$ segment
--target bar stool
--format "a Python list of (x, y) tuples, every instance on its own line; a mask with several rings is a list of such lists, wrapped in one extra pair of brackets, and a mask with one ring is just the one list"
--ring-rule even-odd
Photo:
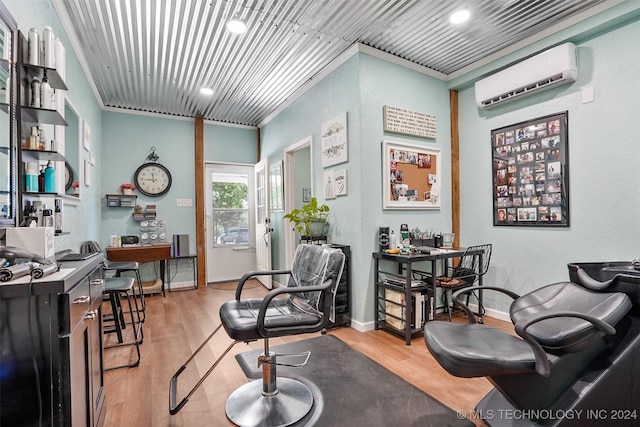
[[(141, 358), (140, 349), (139, 347), (143, 340), (142, 322), (137, 300), (133, 289), (134, 283), (134, 279), (129, 277), (113, 277), (104, 279), (104, 287), (103, 294), (110, 303), (112, 312), (103, 315), (103, 321), (105, 324), (103, 331), (104, 335), (115, 333), (119, 343), (103, 347), (107, 349), (129, 346), (135, 346), (137, 355), (137, 360), (131, 363), (105, 368), (105, 371), (128, 367), (135, 367), (139, 365)], [(128, 325), (131, 326), (133, 333), (133, 340), (124, 342), (123, 331)], [(127, 299), (130, 322), (125, 321), (125, 313), (122, 304), (122, 298)]]
[(146, 318), (146, 304), (139, 268), (139, 263), (134, 261), (129, 262), (125, 261), (117, 262), (119, 261), (110, 261), (106, 260), (103, 264), (103, 270), (106, 272), (115, 272), (114, 277), (121, 277), (121, 273), (126, 272), (133, 272), (135, 275), (137, 283), (137, 294), (141, 300), (140, 310), (142, 322), (145, 322)]

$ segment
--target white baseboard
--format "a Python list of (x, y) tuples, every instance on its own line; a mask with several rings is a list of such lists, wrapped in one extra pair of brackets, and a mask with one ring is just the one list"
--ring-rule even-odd
[[(365, 322), (360, 322), (353, 319), (351, 321), (351, 328), (352, 328), (360, 332), (367, 332), (371, 331), (375, 329), (375, 321)], [(511, 320), (508, 313), (492, 309), (485, 309), (485, 316), (508, 322), (511, 322)], [(479, 306), (472, 304), (469, 305), (472, 311), (477, 312)], [(441, 308), (438, 312), (444, 312)]]

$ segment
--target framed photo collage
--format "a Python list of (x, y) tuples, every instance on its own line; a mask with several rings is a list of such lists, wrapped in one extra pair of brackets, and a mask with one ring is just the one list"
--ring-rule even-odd
[(493, 208), (494, 226), (526, 226), (569, 227), (568, 156), (568, 111), (519, 123), (491, 131), (493, 167)]

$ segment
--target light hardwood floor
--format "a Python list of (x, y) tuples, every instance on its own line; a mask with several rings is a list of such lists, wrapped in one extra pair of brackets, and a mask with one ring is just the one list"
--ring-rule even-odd
[[(110, 371), (105, 374), (105, 387), (107, 403), (106, 427), (145, 426), (225, 426), (232, 425), (226, 418), (224, 408), (226, 398), (246, 380), (233, 355), (250, 350), (262, 348), (262, 342), (244, 343), (237, 344), (179, 413), (173, 416), (169, 415), (169, 380), (174, 373), (219, 323), (218, 309), (223, 302), (234, 298), (235, 283), (204, 286), (194, 290), (167, 293), (166, 297), (157, 296), (147, 297), (147, 319), (144, 325), (144, 341), (141, 347), (142, 357), (141, 366)], [(359, 332), (351, 328), (341, 327), (329, 330), (329, 332), (453, 409), (470, 414), (475, 405), (492, 387), (485, 378), (466, 379), (453, 377), (443, 370), (430, 355), (421, 337), (415, 338), (410, 346), (406, 346), (402, 338), (384, 331)], [(199, 358), (195, 360), (192, 368), (186, 370), (180, 378), (179, 399), (231, 342), (222, 329)], [(105, 362), (110, 366), (128, 360), (132, 355), (131, 348), (105, 350)], [(256, 282), (244, 288), (243, 297), (259, 297), (267, 291)], [(272, 346), (308, 338), (314, 335), (299, 336), (270, 340)], [(510, 331), (510, 325), (505, 322), (485, 317), (485, 323)]]

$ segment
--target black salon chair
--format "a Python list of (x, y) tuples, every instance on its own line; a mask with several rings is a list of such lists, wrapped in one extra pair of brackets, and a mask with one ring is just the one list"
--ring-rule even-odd
[[(234, 300), (224, 303), (219, 310), (221, 323), (188, 360), (179, 368), (170, 381), (170, 411), (172, 415), (179, 411), (227, 353), (238, 343), (264, 339), (264, 352), (258, 359), (258, 366), (262, 366), (263, 378), (246, 384), (235, 391), (227, 400), (226, 412), (229, 419), (239, 426), (284, 426), (292, 424), (303, 418), (312, 408), (313, 396), (309, 388), (301, 382), (292, 378), (276, 378), (276, 365), (304, 366), (310, 357), (308, 352), (301, 354), (300, 363), (287, 363), (277, 362), (277, 355), (269, 349), (269, 338), (318, 332), (324, 329), (329, 321), (334, 321), (335, 295), (344, 264), (344, 252), (327, 246), (301, 244), (297, 247), (291, 270), (251, 272), (242, 277), (237, 287)], [(178, 377), (222, 326), (233, 341), (205, 374), (181, 401), (177, 404)], [(289, 274), (288, 286), (272, 290), (262, 299), (241, 299), (241, 292), (247, 280), (262, 275), (280, 275)]]
[[(580, 376), (586, 371), (602, 364), (602, 357), (606, 357), (626, 331), (624, 320), (632, 305), (625, 293), (606, 293), (594, 292), (572, 282), (560, 282), (543, 287), (522, 296), (498, 287), (484, 286), (481, 290), (501, 292), (514, 299), (510, 307), (510, 314), (517, 336), (482, 324), (476, 324), (473, 312), (461, 301), (465, 293), (474, 291), (473, 287), (460, 290), (454, 293), (455, 302), (466, 311), (470, 324), (430, 321), (424, 326), (424, 338), (429, 351), (445, 370), (457, 377), (487, 377), (496, 388), (475, 408), (481, 413), (499, 414), (501, 410), (538, 411), (552, 408), (559, 409), (575, 408), (590, 393), (578, 391), (576, 384), (587, 384)], [(489, 425), (511, 425), (495, 418)], [(599, 399), (591, 395), (589, 399)]]

